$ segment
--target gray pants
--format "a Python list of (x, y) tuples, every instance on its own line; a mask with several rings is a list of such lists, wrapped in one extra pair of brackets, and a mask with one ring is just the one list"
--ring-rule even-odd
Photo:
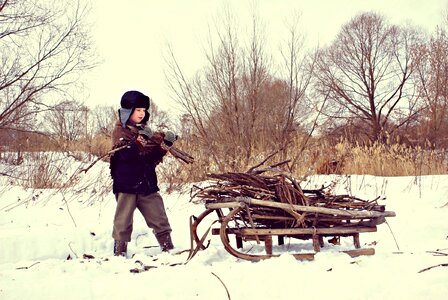
[(112, 237), (116, 240), (130, 242), (133, 228), (133, 214), (136, 208), (141, 212), (148, 226), (153, 229), (153, 233), (157, 236), (163, 234), (172, 232), (166, 213), (162, 197), (158, 192), (147, 195), (135, 194), (119, 193), (115, 194), (117, 203), (116, 211), (115, 213)]

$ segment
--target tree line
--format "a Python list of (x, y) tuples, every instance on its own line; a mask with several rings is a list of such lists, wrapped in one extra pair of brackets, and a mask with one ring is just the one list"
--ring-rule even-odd
[[(412, 25), (393, 24), (383, 15), (372, 12), (364, 12), (355, 16), (343, 25), (331, 43), (310, 49), (302, 32), (298, 14), (289, 20), (277, 52), (272, 53), (262, 18), (254, 11), (246, 34), (236, 26), (234, 13), (229, 8), (222, 13), (209, 32), (204, 48), (204, 63), (192, 77), (185, 74), (172, 46), (168, 46), (165, 55), (167, 82), (172, 97), (184, 111), (179, 120), (169, 120), (166, 113), (153, 106), (153, 126), (163, 127), (170, 123), (177, 123), (183, 145), (190, 151), (201, 154), (201, 163), (218, 170), (242, 168), (275, 152), (279, 159), (289, 159), (296, 164), (303, 155), (319, 155), (311, 150), (316, 143), (333, 145), (342, 140), (359, 145), (374, 143), (396, 143), (431, 149), (445, 149), (448, 143), (447, 97), (448, 63), (447, 17), (430, 34)], [(21, 149), (30, 144), (49, 149), (66, 149), (72, 147), (98, 154), (108, 150), (108, 139), (116, 118), (116, 110), (112, 107), (89, 108), (72, 96), (74, 91), (79, 91), (78, 80), (81, 75), (98, 64), (86, 20), (89, 9), (78, 2), (63, 4), (56, 1), (49, 7), (30, 0), (5, 0), (0, 3), (0, 38), (2, 63), (0, 67), (0, 123), (2, 151), (15, 145)]]
[(430, 34), (411, 24), (401, 25), (393, 24), (383, 15), (372, 12), (362, 12), (344, 24), (332, 42), (327, 45), (310, 50), (305, 44), (304, 35), (300, 30), (300, 18), (293, 19), (289, 23), (277, 60), (268, 50), (269, 41), (266, 36), (260, 17), (255, 13), (248, 31), (251, 35), (243, 38), (234, 23), (231, 13), (224, 13), (213, 27), (217, 30), (211, 33), (205, 48), (206, 65), (191, 79), (186, 77), (172, 48), (168, 50), (167, 63), (169, 68), (168, 81), (174, 97), (186, 112), (184, 125), (202, 143), (201, 147), (219, 169), (230, 163), (238, 161), (244, 166), (259, 153), (280, 153), (280, 159), (291, 158), (293, 163), (299, 161), (307, 148), (307, 155), (313, 155), (312, 147), (326, 143), (331, 146), (343, 140), (355, 145), (402, 144), (412, 147), (444, 150), (448, 144), (447, 94), (448, 66), (447, 19)]

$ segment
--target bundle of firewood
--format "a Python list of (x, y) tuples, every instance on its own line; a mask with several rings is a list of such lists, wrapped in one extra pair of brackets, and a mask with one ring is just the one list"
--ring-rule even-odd
[[(385, 206), (377, 203), (378, 198), (369, 201), (348, 195), (332, 195), (328, 189), (324, 187), (317, 189), (302, 189), (298, 181), (285, 172), (274, 168), (268, 168), (261, 171), (252, 169), (247, 172), (233, 172), (207, 175), (213, 180), (208, 186), (197, 189), (192, 196), (193, 202), (214, 203), (215, 207), (219, 203), (244, 202), (248, 205), (251, 215), (255, 215), (263, 225), (278, 226), (280, 221), (282, 227), (298, 226), (296, 220), (301, 219), (300, 227), (331, 226), (376, 225), (385, 221), (384, 216), (389, 216), (385, 210)], [(268, 170), (274, 175), (262, 175)], [(290, 218), (294, 222), (287, 222)]]
[(162, 148), (169, 152), (173, 157), (184, 162), (185, 163), (190, 164), (194, 162), (194, 157), (193, 157), (187, 153), (179, 149), (174, 146), (169, 147), (164, 143), (161, 144)]

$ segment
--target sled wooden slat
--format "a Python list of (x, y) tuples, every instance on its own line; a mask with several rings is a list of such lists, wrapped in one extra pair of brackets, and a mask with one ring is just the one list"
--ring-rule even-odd
[(217, 202), (215, 203), (206, 203), (205, 206), (206, 208), (211, 209), (229, 208), (242, 207), (244, 204), (240, 202)]
[(332, 228), (299, 228), (277, 229), (259, 229), (245, 228), (238, 230), (244, 235), (291, 235), (300, 234), (323, 235), (335, 235), (350, 234), (368, 232), (376, 232), (378, 228), (374, 227), (336, 227)]
[[(238, 234), (246, 236), (261, 235), (311, 235), (315, 234), (322, 235), (339, 235), (360, 233), (369, 232), (376, 232), (378, 227), (336, 227), (334, 228), (301, 228), (279, 229), (264, 229), (242, 228), (241, 229), (235, 228), (227, 228), (226, 231), (229, 234)], [(219, 235), (219, 228), (212, 228), (212, 235)]]
[[(342, 252), (348, 254), (350, 257), (367, 256), (376, 254), (374, 248), (364, 248), (362, 249), (357, 249), (341, 251)], [(298, 260), (305, 260), (309, 261), (314, 260), (316, 253), (293, 253), (292, 255)]]

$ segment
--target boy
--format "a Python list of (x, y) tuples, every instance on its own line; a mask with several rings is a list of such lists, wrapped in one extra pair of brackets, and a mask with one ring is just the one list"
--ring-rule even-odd
[[(162, 251), (168, 251), (174, 248), (171, 238), (171, 229), (162, 198), (159, 191), (155, 168), (162, 160), (167, 151), (161, 147), (162, 141), (172, 135), (165, 135), (159, 132), (152, 133), (149, 129), (144, 127), (149, 119), (150, 98), (139, 91), (129, 91), (124, 93), (121, 99), (121, 107), (118, 111), (119, 119), (114, 128), (112, 136), (113, 149), (126, 145), (123, 149), (116, 151), (111, 157), (110, 164), (113, 183), (113, 192), (116, 198), (117, 204), (114, 220), (112, 237), (114, 238), (114, 255), (127, 256), (127, 244), (130, 240), (133, 228), (133, 214), (136, 207), (141, 212), (148, 226), (153, 230)], [(172, 144), (175, 140), (166, 140), (167, 144)]]

